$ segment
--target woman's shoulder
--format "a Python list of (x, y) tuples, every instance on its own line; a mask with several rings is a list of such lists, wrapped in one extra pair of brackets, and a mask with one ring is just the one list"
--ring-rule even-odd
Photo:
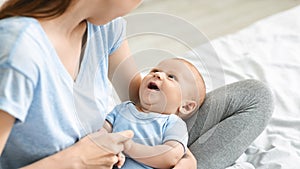
[(2, 34), (7, 33), (5, 34), (9, 33), (18, 34), (24, 32), (26, 29), (27, 28), (33, 25), (37, 25), (38, 23), (38, 21), (36, 19), (28, 17), (8, 17), (10, 18), (1, 19), (0, 22), (0, 35), (4, 35)]
[[(36, 34), (36, 29), (39, 25), (38, 21), (32, 18), (26, 17), (11, 17), (9, 18), (1, 19), (0, 22), (0, 41), (6, 43), (1, 43), (1, 53), (6, 53), (8, 52), (17, 45), (23, 45), (20, 43), (30, 43), (29, 40), (28, 36), (32, 36), (29, 34)], [(25, 39), (21, 42), (20, 39)]]
[(119, 26), (123, 27), (121, 26), (126, 25), (126, 20), (122, 17), (118, 17), (109, 22), (103, 25), (95, 25), (90, 22), (87, 23), (89, 24), (95, 29), (112, 29), (116, 27), (121, 27)]
[(88, 28), (91, 29), (91, 33), (95, 34), (99, 33), (102, 35), (100, 36), (112, 37), (119, 34), (125, 30), (126, 28), (126, 22), (124, 18), (120, 17), (117, 18), (103, 25), (95, 25), (89, 22), (88, 23)]
[(98, 49), (101, 50), (107, 55), (109, 55), (112, 53), (119, 47), (125, 36), (126, 32), (126, 21), (122, 18), (121, 17), (113, 20), (103, 25), (95, 25), (89, 22), (87, 22), (88, 28), (88, 40), (94, 44), (99, 44), (96, 46), (101, 46), (103, 47)]
[[(33, 67), (36, 67), (37, 63), (39, 60), (37, 56), (38, 51), (36, 46), (41, 44), (36, 43), (36, 39), (40, 39), (40, 38), (37, 32), (39, 28), (39, 22), (33, 18), (25, 17), (11, 17), (9, 18), (1, 19), (0, 22), (0, 66), (4, 66), (3, 65), (11, 67), (23, 72), (27, 72), (33, 70)], [(35, 38), (32, 37), (35, 36)]]

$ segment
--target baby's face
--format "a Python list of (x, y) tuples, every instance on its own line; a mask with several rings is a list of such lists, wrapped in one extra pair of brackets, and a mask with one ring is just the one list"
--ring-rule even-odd
[(139, 92), (141, 106), (145, 109), (149, 111), (157, 112), (167, 114), (176, 114), (183, 100), (193, 93), (191, 89), (195, 87), (191, 84), (195, 84), (194, 76), (190, 68), (183, 62), (179, 60), (168, 59), (161, 62), (146, 75), (142, 81)]

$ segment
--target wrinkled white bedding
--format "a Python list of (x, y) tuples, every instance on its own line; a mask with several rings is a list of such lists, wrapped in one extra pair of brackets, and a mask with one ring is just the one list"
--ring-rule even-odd
[[(254, 142), (238, 160), (241, 161), (248, 161), (254, 165), (257, 169), (300, 169), (300, 6), (298, 6), (259, 21), (236, 33), (219, 38), (211, 42), (217, 53), (223, 69), (224, 75), (219, 76), (222, 71), (210, 71), (209, 74), (204, 74), (208, 81), (211, 78), (225, 77), (225, 84), (244, 79), (252, 78), (260, 80), (268, 84), (274, 93), (275, 101), (275, 110), (272, 118), (266, 129)], [(190, 59), (195, 63), (197, 60)], [(209, 86), (210, 90), (215, 87)]]

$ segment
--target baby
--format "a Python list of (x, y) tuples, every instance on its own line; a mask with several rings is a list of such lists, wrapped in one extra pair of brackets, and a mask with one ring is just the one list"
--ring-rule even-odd
[(206, 93), (206, 89), (204, 81), (201, 75), (198, 71), (196, 67), (186, 60), (178, 58), (167, 59), (162, 61), (145, 76), (142, 81), (139, 90), (139, 103), (134, 103), (129, 101), (121, 103), (114, 108), (112, 112), (108, 114), (104, 128), (109, 132), (116, 132), (126, 130), (130, 130), (134, 131), (134, 138), (128, 143), (127, 148), (124, 152), (128, 158), (126, 160), (122, 168), (134, 169), (135, 168), (170, 168), (176, 164), (183, 156), (187, 148), (188, 134), (186, 125), (183, 119), (187, 119), (195, 113), (203, 103)]

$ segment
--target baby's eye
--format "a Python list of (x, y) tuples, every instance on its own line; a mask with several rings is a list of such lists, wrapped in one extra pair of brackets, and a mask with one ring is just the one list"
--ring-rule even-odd
[(173, 75), (169, 74), (168, 77), (168, 78), (172, 79), (176, 79), (177, 78)]

